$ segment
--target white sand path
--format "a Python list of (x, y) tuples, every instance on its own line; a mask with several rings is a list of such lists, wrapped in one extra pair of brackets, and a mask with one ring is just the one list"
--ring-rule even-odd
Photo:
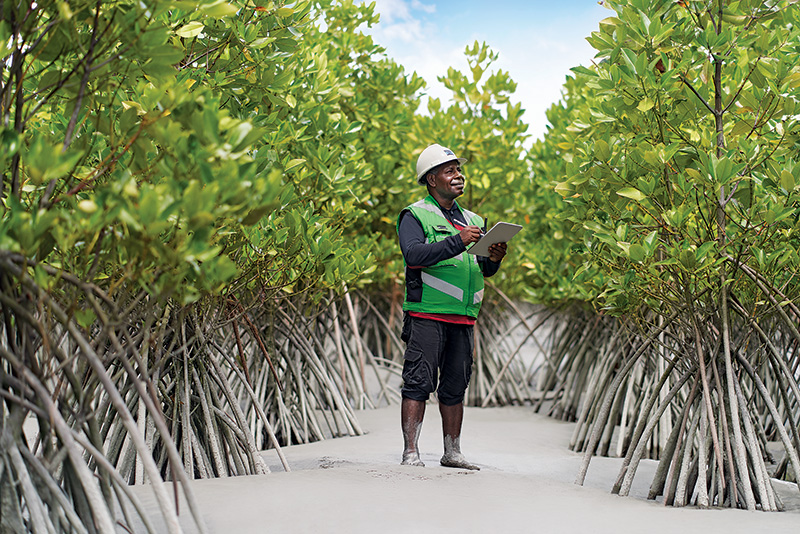
[[(400, 466), (399, 406), (359, 412), (359, 420), (367, 435), (283, 448), (292, 470), (284, 473), (275, 452), (265, 451), (264, 456), (273, 472), (269, 475), (195, 481), (192, 485), (211, 534), (312, 533), (382, 534), (387, 533), (615, 533), (746, 534), (796, 532), (800, 526), (800, 493), (795, 485), (775, 482), (788, 511), (779, 514), (725, 509), (672, 508), (645, 499), (656, 463), (648, 460), (640, 466), (630, 498), (609, 494), (618, 471), (619, 459), (593, 458), (584, 487), (573, 484), (582, 456), (566, 449), (574, 426), (535, 414), (528, 408), (466, 409), (461, 447), (468, 459), (482, 467), (478, 473), (438, 466), (442, 450), (440, 420), (437, 407), (429, 404), (420, 442), (425, 468)], [(136, 489), (151, 509), (156, 510), (144, 486)], [(189, 531), (188, 511), (184, 503), (181, 513)]]

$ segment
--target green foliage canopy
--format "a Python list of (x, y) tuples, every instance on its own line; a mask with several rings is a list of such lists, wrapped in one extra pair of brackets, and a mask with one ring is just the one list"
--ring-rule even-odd
[[(402, 125), (411, 123), (421, 80), (381, 56), (382, 50), (355, 28), (376, 21), (372, 6), (341, 2), (206, 2), (71, 2), (5, 3), (1, 31), (3, 125), (0, 140), (3, 169), (0, 247), (36, 262), (45, 262), (111, 289), (138, 286), (153, 294), (176, 297), (184, 303), (221, 290), (327, 290), (370, 270), (375, 244), (364, 236), (366, 206), (383, 206), (377, 221), (385, 221), (390, 210), (382, 198), (398, 189), (377, 187), (375, 174), (386, 183), (407, 160), (401, 149)], [(35, 267), (31, 272), (47, 288), (58, 282)]]
[(658, 311), (664, 302), (675, 302), (712, 288), (746, 281), (730, 276), (732, 263), (743, 262), (755, 268), (778, 288), (791, 282), (798, 266), (796, 164), (798, 121), (796, 113), (800, 72), (797, 23), (798, 11), (794, 3), (633, 1), (608, 3), (617, 13), (604, 21), (588, 40), (599, 52), (596, 68), (573, 68), (581, 82), (567, 86), (571, 98), (581, 102), (568, 113), (569, 126), (547, 139), (565, 158), (564, 178), (555, 186), (567, 204), (566, 219), (572, 223), (578, 245), (587, 256), (584, 269), (596, 274), (582, 279), (591, 285), (603, 308), (620, 314), (644, 303)]
[[(467, 47), (468, 75), (451, 68), (441, 80), (454, 96), (448, 108), (432, 99), (426, 113), (417, 114), (424, 81), (395, 63), (362, 29), (377, 22), (374, 5), (334, 0), (291, 2), (255, 1), (139, 2), (123, 1), (102, 3), (51, 1), (5, 5), (0, 34), (3, 43), (2, 98), (3, 127), (0, 144), (3, 169), (0, 247), (36, 263), (43, 262), (114, 291), (135, 288), (190, 304), (205, 294), (307, 292), (316, 298), (349, 284), (393, 284), (402, 271), (395, 236), (395, 219), (401, 208), (421, 195), (413, 177), (413, 161), (420, 150), (433, 141), (448, 144), (470, 160), (468, 190), (461, 202), (493, 221), (530, 219), (530, 205), (519, 199), (540, 194), (540, 185), (532, 182), (523, 144), (527, 137), (521, 106), (512, 100), (515, 85), (506, 72), (490, 70), (497, 57), (484, 43)], [(532, 255), (521, 245), (500, 276), (513, 291), (527, 284), (524, 265), (534, 265)], [(59, 280), (33, 265), (30, 270), (40, 284), (54, 289)]]

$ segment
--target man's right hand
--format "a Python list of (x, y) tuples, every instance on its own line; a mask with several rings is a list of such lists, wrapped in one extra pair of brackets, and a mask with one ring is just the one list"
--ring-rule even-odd
[(472, 225), (463, 228), (460, 232), (460, 236), (465, 246), (478, 241), (482, 236), (481, 230), (479, 227)]

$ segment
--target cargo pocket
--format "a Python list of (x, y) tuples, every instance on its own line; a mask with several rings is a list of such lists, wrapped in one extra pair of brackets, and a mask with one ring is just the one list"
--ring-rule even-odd
[(410, 350), (406, 350), (404, 354), (404, 359), (410, 362), (416, 362), (423, 357), (423, 351), (416, 349), (412, 349)]
[(436, 374), (436, 370), (426, 359), (422, 350), (416, 349), (406, 350), (404, 357), (405, 359), (403, 367), (402, 376), (403, 381), (402, 392), (403, 396), (414, 400), (423, 401), (427, 400), (430, 394), (435, 390)]
[(403, 324), (401, 334), (401, 340), (406, 343), (407, 343), (410, 338), (412, 321), (409, 314), (406, 311), (403, 316)]

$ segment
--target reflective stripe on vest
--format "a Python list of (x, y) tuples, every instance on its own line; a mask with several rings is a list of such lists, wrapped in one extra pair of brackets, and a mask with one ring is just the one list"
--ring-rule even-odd
[(424, 199), (417, 202), (412, 205), (414, 207), (423, 209), (443, 218), (446, 219), (442, 213), (440, 208), (438, 206), (434, 206), (428, 203)]
[(452, 297), (462, 302), (464, 298), (464, 290), (455, 285), (435, 277), (424, 271), (421, 274), (423, 284), (427, 285)]
[[(415, 311), (429, 313), (447, 313), (477, 317), (484, 295), (483, 275), (476, 256), (463, 252), (429, 267), (418, 270), (422, 293), (415, 293), (415, 300), (409, 300), (409, 293), (407, 288), (403, 309), (409, 311)], [(458, 235), (458, 231), (445, 216), (431, 195), (405, 208), (422, 224), (426, 243), (432, 243)], [(482, 218), (459, 207), (468, 225), (484, 226)]]
[(475, 293), (473, 301), (473, 304), (479, 304), (482, 302), (484, 293), (484, 289), (482, 289)]

